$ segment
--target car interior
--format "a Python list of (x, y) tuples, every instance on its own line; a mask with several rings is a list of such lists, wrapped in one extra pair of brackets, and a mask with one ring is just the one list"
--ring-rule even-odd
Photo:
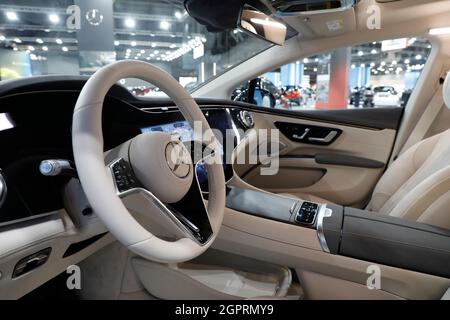
[[(0, 1), (0, 251), (0, 299), (212, 300), (450, 300), (450, 13), (449, 0), (216, 0)], [(265, 175), (275, 165), (276, 171)]]

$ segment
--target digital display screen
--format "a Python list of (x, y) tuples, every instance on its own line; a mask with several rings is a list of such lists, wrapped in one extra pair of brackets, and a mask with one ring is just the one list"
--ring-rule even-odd
[(152, 132), (162, 132), (174, 134), (178, 134), (182, 142), (190, 141), (194, 140), (194, 132), (190, 125), (189, 125), (187, 121), (179, 121), (166, 124), (141, 128), (141, 133)]

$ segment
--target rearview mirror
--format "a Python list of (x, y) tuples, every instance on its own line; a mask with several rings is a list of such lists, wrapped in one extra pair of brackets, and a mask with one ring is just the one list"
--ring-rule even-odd
[(249, 5), (245, 4), (241, 12), (238, 27), (243, 30), (259, 37), (275, 44), (279, 45), (283, 45), (285, 41), (287, 31), (287, 27), (282, 23), (272, 18), (264, 13)]

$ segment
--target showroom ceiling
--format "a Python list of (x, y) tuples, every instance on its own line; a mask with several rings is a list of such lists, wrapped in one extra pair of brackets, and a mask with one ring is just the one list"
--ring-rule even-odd
[[(187, 15), (181, 0), (154, 0), (150, 1), (128, 0), (115, 0), (113, 5), (114, 15), (114, 48), (116, 59), (133, 59), (153, 61), (171, 61), (177, 59), (190, 50), (205, 43), (210, 46), (219, 44), (208, 42), (208, 35), (204, 28)], [(29, 53), (32, 60), (46, 59), (48, 54), (56, 54), (78, 56), (79, 49), (76, 31), (67, 28), (66, 21), (69, 15), (65, 12), (67, 7), (74, 4), (74, 1), (62, 0), (42, 0), (37, 3), (31, 0), (1, 0), (0, 5), (0, 47), (18, 51), (25, 51)], [(383, 51), (381, 41), (353, 47), (351, 54), (351, 68), (364, 67), (371, 67), (372, 74), (393, 74), (407, 71), (419, 70), (423, 67), (430, 50), (430, 45), (425, 39), (407, 39), (408, 43), (406, 49), (394, 51)], [(317, 56), (304, 60), (306, 68), (304, 73), (313, 75), (317, 70), (320, 60)]]
[[(118, 59), (133, 58), (144, 60), (170, 60), (178, 58), (186, 50), (206, 42), (206, 36), (186, 13), (181, 1), (162, 0), (150, 1), (116, 0), (114, 4), (114, 47)], [(4, 47), (19, 51), (28, 51), (33, 54), (32, 58), (43, 58), (50, 52), (64, 54), (77, 54), (78, 48), (77, 33), (67, 27), (66, 20), (69, 16), (66, 12), (67, 7), (74, 4), (74, 1), (55, 1), (49, 0), (39, 1), (38, 6), (34, 1), (14, 0), (14, 1), (0, 1), (0, 41)]]

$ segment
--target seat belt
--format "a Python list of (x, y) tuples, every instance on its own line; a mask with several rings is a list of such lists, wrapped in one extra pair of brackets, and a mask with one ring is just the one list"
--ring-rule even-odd
[(406, 143), (402, 148), (400, 154), (401, 154), (415, 144), (423, 140), (444, 105), (443, 94), (443, 84), (441, 80), (439, 85), (432, 99), (429, 103), (426, 109), (422, 115), (420, 119), (414, 128)]

